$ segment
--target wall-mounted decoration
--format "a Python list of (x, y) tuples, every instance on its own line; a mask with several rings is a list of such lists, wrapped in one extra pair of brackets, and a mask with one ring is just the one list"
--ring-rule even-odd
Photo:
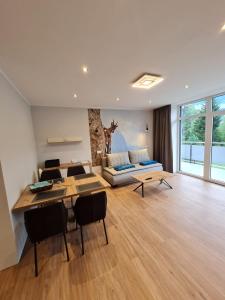
[(108, 128), (104, 127), (105, 141), (105, 153), (109, 154), (110, 152), (111, 154), (112, 135), (118, 126), (118, 122), (115, 123), (114, 119), (111, 123), (110, 127)]
[(89, 109), (88, 112), (89, 122), (89, 126), (91, 145), (92, 162), (93, 166), (96, 166), (101, 165), (101, 160), (103, 156), (107, 153), (111, 153), (112, 134), (113, 134), (118, 126), (118, 123), (113, 120), (109, 128), (104, 127), (102, 123), (100, 109)]
[(104, 155), (105, 151), (105, 138), (104, 131), (101, 119), (100, 110), (101, 109), (88, 109), (89, 126), (90, 138), (91, 149), (92, 161), (92, 165), (95, 166), (101, 165), (101, 157)]
[(141, 111), (110, 110), (102, 109), (88, 109), (90, 140), (92, 158), (92, 162), (94, 166), (101, 165), (102, 159), (107, 153), (124, 152), (137, 149), (149, 148), (151, 141), (151, 135), (147, 133), (151, 131), (151, 120), (149, 116), (149, 112)]

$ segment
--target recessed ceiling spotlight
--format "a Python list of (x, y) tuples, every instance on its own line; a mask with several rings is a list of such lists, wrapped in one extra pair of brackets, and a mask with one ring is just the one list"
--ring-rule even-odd
[(221, 31), (225, 31), (225, 22), (224, 24), (221, 28)]
[(152, 100), (149, 100), (149, 104), (153, 103), (152, 102)]
[(83, 73), (87, 73), (88, 71), (88, 67), (85, 65), (83, 65), (82, 68)]
[(120, 101), (120, 98), (118, 97), (117, 96), (116, 101)]
[(162, 76), (152, 74), (144, 73), (133, 82), (132, 86), (138, 88), (149, 89), (158, 84), (162, 81), (164, 80)]
[(190, 86), (186, 84), (184, 87), (186, 88), (184, 89), (188, 89), (189, 87)]
[(77, 98), (78, 97), (76, 93), (72, 96), (75, 98)]

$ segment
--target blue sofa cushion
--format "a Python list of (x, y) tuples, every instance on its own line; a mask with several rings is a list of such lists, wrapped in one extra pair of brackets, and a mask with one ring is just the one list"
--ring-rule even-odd
[(132, 164), (127, 164), (125, 165), (119, 165), (114, 167), (114, 168), (116, 171), (120, 171), (128, 169), (133, 168), (136, 166)]
[(153, 160), (146, 160), (148, 161), (143, 161), (139, 163), (141, 166), (145, 166), (158, 163), (157, 161)]

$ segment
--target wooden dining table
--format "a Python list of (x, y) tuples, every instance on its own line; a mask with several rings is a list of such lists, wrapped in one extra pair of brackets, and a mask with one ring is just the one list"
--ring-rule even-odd
[(98, 174), (93, 173), (89, 173), (82, 176), (73, 176), (64, 178), (62, 182), (58, 182), (54, 184), (51, 190), (42, 192), (37, 194), (34, 194), (30, 191), (29, 186), (27, 186), (13, 207), (12, 212), (16, 213), (16, 212), (29, 209), (30, 208), (57, 201), (57, 200), (61, 200), (65, 201), (71, 199), (71, 197), (90, 194), (95, 192), (104, 190), (112, 186)]

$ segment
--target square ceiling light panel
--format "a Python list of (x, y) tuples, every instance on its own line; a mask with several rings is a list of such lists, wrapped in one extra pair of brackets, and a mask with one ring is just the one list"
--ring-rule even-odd
[(149, 89), (158, 84), (164, 80), (162, 76), (151, 74), (145, 73), (139, 77), (135, 82), (133, 82), (132, 86), (138, 88)]

